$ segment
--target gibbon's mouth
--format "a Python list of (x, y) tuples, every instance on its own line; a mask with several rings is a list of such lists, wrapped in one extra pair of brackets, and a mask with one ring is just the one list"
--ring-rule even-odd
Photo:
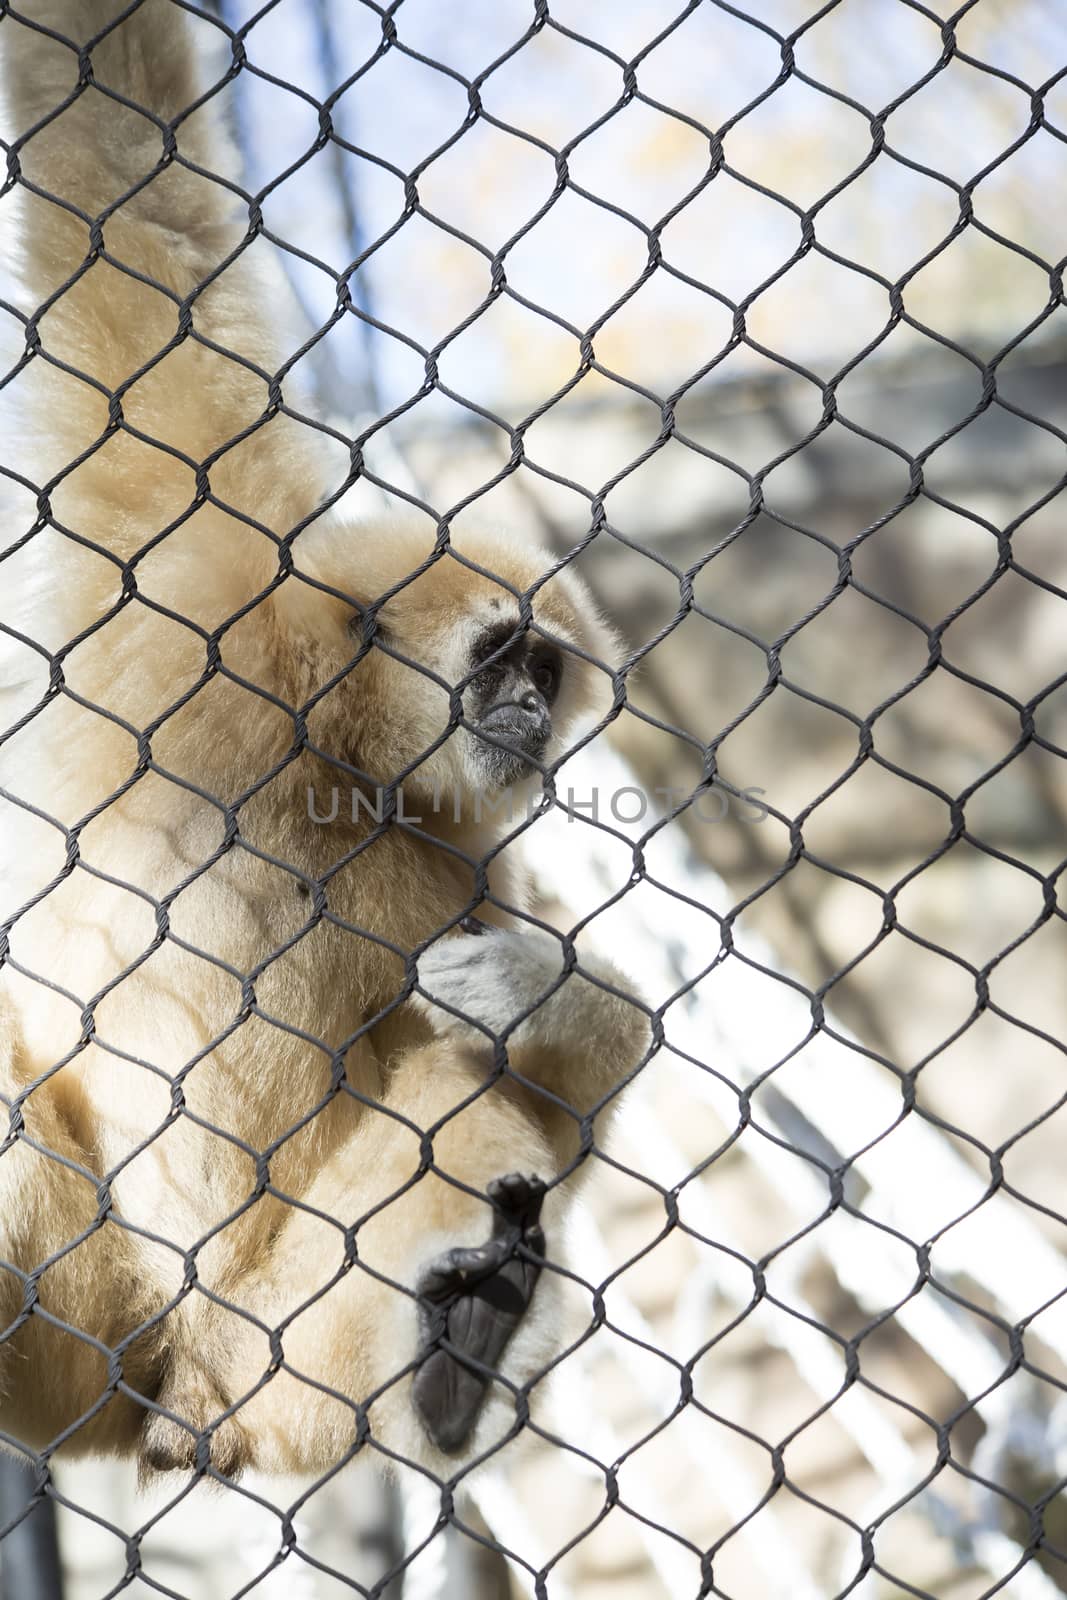
[[(551, 733), (551, 720), (546, 711), (529, 711), (516, 703), (493, 706), (473, 729), (478, 758), (489, 780), (494, 786), (503, 787), (529, 776), (545, 753)], [(494, 742), (477, 738), (483, 730)]]

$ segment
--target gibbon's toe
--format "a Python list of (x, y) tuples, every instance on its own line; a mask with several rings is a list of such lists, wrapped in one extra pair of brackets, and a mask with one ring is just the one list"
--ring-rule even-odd
[(243, 1430), (234, 1418), (214, 1421), (225, 1408), (225, 1401), (212, 1390), (198, 1384), (180, 1391), (166, 1385), (157, 1398), (159, 1404), (175, 1414), (180, 1421), (153, 1411), (142, 1427), (139, 1457), (140, 1476), (144, 1479), (156, 1473), (193, 1470), (208, 1463), (217, 1473), (234, 1478), (248, 1465), (248, 1446)]
[(495, 1211), (491, 1237), (481, 1246), (448, 1250), (429, 1264), (418, 1281), (420, 1343), (427, 1352), (413, 1379), (413, 1403), (435, 1445), (445, 1454), (457, 1453), (469, 1438), (502, 1352), (528, 1309), (543, 1265), (546, 1238), (538, 1220), (546, 1187), (537, 1177), (512, 1174), (493, 1180), (488, 1189)]

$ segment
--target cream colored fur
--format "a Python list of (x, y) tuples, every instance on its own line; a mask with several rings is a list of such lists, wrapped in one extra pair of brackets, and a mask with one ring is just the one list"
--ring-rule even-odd
[[(430, 522), (354, 526), (330, 511), (310, 521), (285, 554), (278, 545), (341, 484), (344, 469), (316, 431), (278, 407), (272, 376), (288, 355), (274, 286), (233, 192), (183, 165), (236, 172), (216, 99), (185, 116), (203, 90), (189, 17), (168, 0), (149, 0), (116, 26), (127, 0), (28, 0), (0, 23), (9, 122), (26, 185), (3, 206), (41, 345), (13, 386), (18, 470), (43, 492), (41, 526), (0, 568), (9, 649), (0, 727), (27, 718), (0, 748), (4, 915), (21, 905), (0, 977), (0, 1091), (24, 1120), (0, 1157), (0, 1365), (0, 1428), (38, 1447), (78, 1422), (66, 1448), (188, 1459), (192, 1431), (212, 1426), (212, 1458), (225, 1469), (323, 1470), (346, 1455), (362, 1402), (374, 1440), (442, 1469), (409, 1404), (417, 1318), (410, 1291), (423, 1264), (448, 1245), (481, 1241), (489, 1232), (488, 1181), (511, 1170), (559, 1174), (578, 1151), (577, 1121), (553, 1097), (588, 1112), (638, 1062), (646, 1040), (643, 1013), (576, 974), (510, 1040), (516, 1081), (489, 1082), (490, 1044), (431, 1003), (398, 1005), (404, 958), (478, 902), (479, 867), (502, 825), (436, 816), (421, 835), (346, 817), (321, 827), (308, 818), (309, 787), (324, 801), (350, 761), (384, 782), (410, 771), (405, 793), (467, 790), (472, 776), (470, 736), (446, 731), (471, 629), (508, 616), (550, 567), (547, 555), (498, 533), (470, 536), (460, 549), (493, 576), (480, 576), (447, 551), (404, 587), (435, 546)], [(435, 944), (419, 961), (426, 988), (498, 1027), (537, 1003), (559, 970), (552, 936), (519, 931)], [(563, 573), (535, 590), (533, 620), (556, 638), (606, 660), (615, 646), (575, 581)], [(554, 1275), (546, 1272), (504, 1364), (510, 1384), (532, 1380), (557, 1348)], [(481, 917), (507, 926), (527, 894), (515, 846), (495, 857)], [(607, 674), (571, 654), (561, 697), (561, 728), (605, 698)], [(381, 638), (415, 667), (374, 646), (352, 670), (354, 611), (386, 595)], [(473, 1456), (514, 1424), (512, 1391), (498, 1383), (470, 1444)], [(18, 17), (91, 47), (94, 85), (76, 93), (77, 53)], [(551, 1253), (558, 1258), (562, 1200), (554, 1190), (545, 1212)], [(178, 160), (163, 164), (162, 123), (174, 123)], [(122, 1388), (108, 1390), (108, 1349), (120, 1351)], [(29, 525), (15, 519), (0, 543), (13, 546)], [(268, 1330), (280, 1328), (281, 1368)]]

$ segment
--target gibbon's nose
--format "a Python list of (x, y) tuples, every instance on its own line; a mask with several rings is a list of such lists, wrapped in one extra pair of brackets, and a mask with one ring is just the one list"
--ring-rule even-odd
[(540, 756), (551, 734), (551, 719), (543, 698), (534, 690), (522, 692), (518, 698), (497, 704), (489, 708), (480, 719), (480, 726), (495, 737), (505, 740), (534, 756)]

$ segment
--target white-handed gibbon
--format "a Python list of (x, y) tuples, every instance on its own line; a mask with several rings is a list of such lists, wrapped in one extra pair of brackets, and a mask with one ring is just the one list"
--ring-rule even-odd
[(556, 1286), (560, 1221), (591, 1125), (647, 1048), (647, 1014), (613, 967), (582, 961), (556, 935), (523, 921), (529, 893), (504, 808), (481, 801), (535, 781), (579, 719), (608, 704), (616, 644), (576, 580), (541, 551), (497, 531), (464, 536), (458, 557), (424, 522), (354, 522), (327, 507), (343, 475), (322, 436), (291, 407), (274, 285), (257, 260), (257, 219), (237, 193), (218, 97), (205, 95), (192, 18), (173, 0), (25, 0), (0, 18), (11, 184), (0, 208), (17, 253), (25, 343), (8, 384), (15, 444), (6, 451), (12, 503), (0, 543), (0, 616), (7, 644), (0, 765), (4, 881), (0, 978), (0, 1087), (12, 1128), (0, 1152), (0, 1435), (40, 1447), (137, 1454), (147, 1467), (323, 1471), (364, 1439), (448, 1472), (515, 1428), (522, 1394), (560, 1348)]

